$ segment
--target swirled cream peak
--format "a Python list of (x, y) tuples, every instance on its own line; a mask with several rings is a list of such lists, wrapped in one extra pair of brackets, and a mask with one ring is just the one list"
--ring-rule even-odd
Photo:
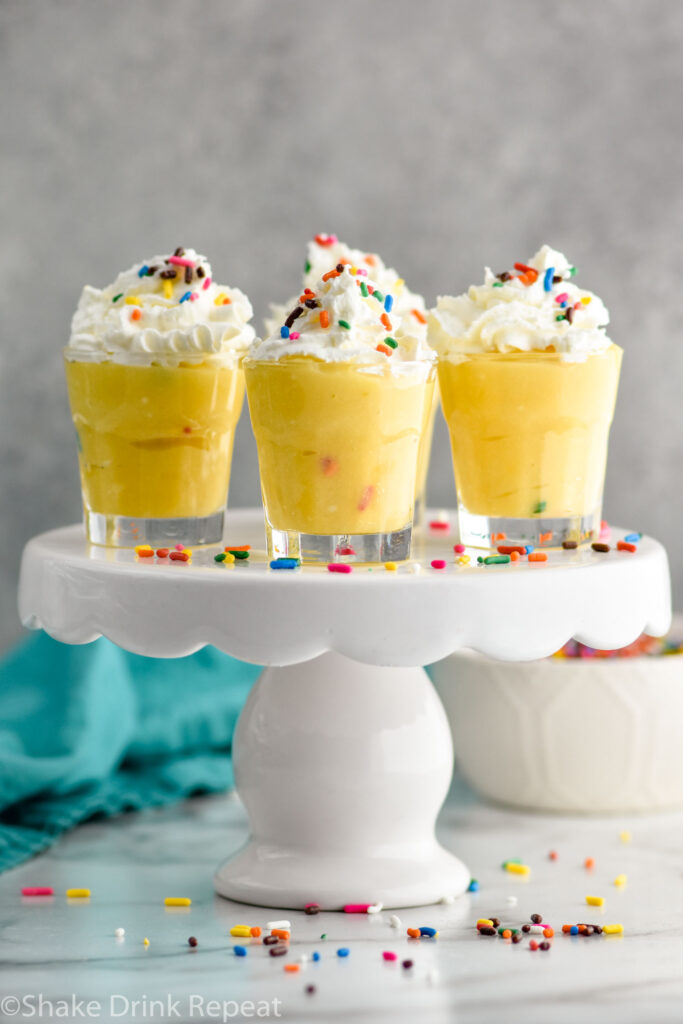
[(422, 332), (407, 330), (404, 318), (395, 313), (393, 294), (385, 292), (368, 276), (366, 270), (350, 263), (339, 262), (325, 273), (313, 288), (307, 287), (275, 331), (264, 340), (256, 340), (250, 352), (250, 357), (259, 360), (276, 360), (295, 355), (307, 355), (325, 361), (399, 364), (410, 361), (432, 361), (434, 356)]
[[(379, 255), (351, 248), (334, 235), (319, 234), (308, 242), (307, 255), (301, 287), (313, 289), (324, 273), (343, 260), (352, 266), (365, 271), (382, 291), (394, 297), (394, 311), (406, 321), (405, 328), (411, 333), (426, 337), (427, 312), (424, 298), (406, 287), (405, 283), (396, 270), (387, 267)], [(263, 321), (267, 335), (275, 334), (297, 301), (296, 295), (285, 304), (271, 304), (271, 314)]]
[(583, 360), (589, 355), (605, 351), (612, 344), (604, 331), (609, 321), (608, 311), (599, 297), (578, 287), (574, 282), (575, 269), (563, 254), (544, 245), (527, 264), (516, 263), (511, 270), (496, 274), (486, 267), (484, 284), (471, 286), (466, 293), (456, 297), (439, 297), (436, 307), (429, 312), (429, 341), (441, 357), (458, 361), (465, 353), (555, 351), (569, 361)]
[(83, 289), (77, 309), (72, 320), (69, 350), (108, 354), (245, 352), (254, 337), (254, 329), (248, 324), (254, 312), (246, 295), (238, 289), (216, 284), (213, 280), (211, 266), (207, 259), (192, 249), (177, 249), (172, 256), (158, 256), (121, 273), (113, 283), (103, 289), (87, 286)]

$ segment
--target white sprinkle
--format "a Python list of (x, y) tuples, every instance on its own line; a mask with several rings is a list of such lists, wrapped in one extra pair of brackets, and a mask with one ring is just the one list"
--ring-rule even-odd
[(114, 933), (115, 937), (120, 938), (122, 938), (125, 934), (125, 929), (121, 927), (117, 927), (119, 928), (116, 928)]
[(266, 928), (271, 929), (291, 929), (291, 922), (288, 920), (278, 920), (274, 921), (270, 921), (266, 923)]
[(440, 898), (439, 903), (442, 904), (452, 904), (456, 898), (451, 895), (445, 895)]
[(530, 925), (529, 932), (532, 934), (543, 934), (544, 931), (548, 926), (544, 924), (538, 925)]
[(433, 985), (438, 981), (439, 977), (438, 972), (434, 969), (429, 969), (426, 975), (426, 980), (428, 984)]
[(396, 929), (401, 927), (401, 920), (398, 916), (394, 914), (395, 915), (391, 915), (389, 922), (392, 928), (396, 928)]
[(310, 958), (308, 954), (304, 953), (300, 955), (299, 962), (303, 964), (304, 964), (308, 962)]
[(383, 908), (383, 903), (379, 902), (380, 903), (368, 905), (366, 913), (369, 914), (376, 914), (380, 912)]
[(516, 896), (508, 896), (506, 900), (506, 903), (511, 906), (516, 906), (518, 903), (518, 897)]

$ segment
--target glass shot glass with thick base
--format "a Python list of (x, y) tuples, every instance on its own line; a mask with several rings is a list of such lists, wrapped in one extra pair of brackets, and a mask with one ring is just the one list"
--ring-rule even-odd
[(398, 561), (409, 559), (420, 444), (433, 394), (435, 372), (431, 363), (400, 363), (397, 368), (346, 362), (326, 362), (306, 357), (292, 357), (276, 361), (246, 360), (244, 366), (251, 419), (258, 450), (269, 557), (298, 557), (305, 563)]
[(461, 543), (477, 547), (490, 547), (504, 539), (507, 543), (551, 547), (571, 539), (580, 544), (597, 538), (599, 533), (609, 431), (614, 412), (622, 354), (622, 350), (615, 345), (604, 351), (573, 362), (554, 352), (466, 354), (459, 361), (439, 360), (439, 381), (442, 404), (450, 436), (457, 492)]
[(78, 441), (79, 462), (87, 535), (90, 543), (116, 547), (129, 547), (144, 543), (154, 546), (173, 544), (195, 545), (215, 543), (222, 537), (235, 430), (244, 398), (244, 376), (236, 354), (126, 354), (120, 358), (65, 350), (65, 367), (71, 410)]

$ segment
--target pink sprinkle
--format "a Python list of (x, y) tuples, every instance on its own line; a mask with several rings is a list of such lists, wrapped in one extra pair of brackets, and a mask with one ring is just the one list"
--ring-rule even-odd
[(568, 293), (564, 292), (559, 294), (555, 297), (555, 302), (560, 303), (568, 301), (569, 297)]
[(184, 545), (180, 543), (177, 543), (175, 546), (175, 550), (179, 551), (183, 551), (184, 549)]
[(343, 907), (343, 911), (346, 913), (367, 913), (368, 909), (373, 904), (348, 904)]
[(185, 257), (175, 256), (171, 256), (168, 261), (171, 264), (184, 267), (195, 268), (196, 262)]
[(207, 290), (210, 286), (212, 282), (212, 278), (211, 277), (207, 277), (204, 282), (202, 286), (204, 290)]
[(21, 889), (21, 894), (24, 896), (52, 896), (55, 890), (51, 887), (25, 887)]
[(435, 569), (445, 569), (447, 564), (445, 560), (441, 559), (435, 559), (431, 561), (431, 567)]
[(199, 294), (196, 292), (192, 292), (190, 295), (190, 301), (195, 301), (199, 298)]
[(430, 529), (434, 531), (445, 531), (449, 530), (450, 526), (449, 521), (439, 520), (434, 520), (429, 523)]
[(465, 545), (461, 544), (455, 544), (453, 549), (456, 554), (460, 554), (464, 553), (466, 549)]
[(364, 489), (360, 500), (356, 508), (360, 511), (365, 511), (368, 507), (373, 497), (375, 489), (373, 485), (367, 485)]
[(295, 341), (299, 339), (300, 337), (300, 332), (290, 332), (289, 337), (290, 341)]
[(330, 563), (327, 567), (329, 572), (346, 573), (350, 573), (352, 569), (351, 565), (343, 563)]
[(368, 271), (365, 269), (358, 268), (357, 271), (357, 275), (362, 276), (368, 276)]
[(600, 529), (599, 534), (600, 539), (608, 539), (611, 534), (611, 528), (606, 520), (602, 520), (600, 525)]
[(397, 960), (397, 954), (391, 951), (384, 951), (382, 955), (385, 961), (392, 961), (392, 962)]

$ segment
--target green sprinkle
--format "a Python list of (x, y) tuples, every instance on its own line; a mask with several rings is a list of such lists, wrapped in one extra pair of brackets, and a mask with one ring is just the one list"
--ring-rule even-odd
[(503, 282), (499, 282), (493, 282), (493, 287), (503, 287)]
[(560, 314), (555, 316), (556, 321), (561, 321), (565, 319), (565, 315), (564, 314)]
[(122, 292), (123, 293), (119, 293), (113, 297), (112, 302), (116, 302), (117, 301), (122, 297), (124, 293)]
[(395, 350), (398, 346), (398, 344), (392, 337), (387, 337), (384, 339), (384, 343), (391, 348)]
[(511, 560), (510, 555), (504, 554), (500, 554), (495, 556), (489, 556), (484, 559), (484, 563), (488, 565), (491, 564), (508, 564)]
[(360, 286), (361, 294), (363, 297), (367, 297), (369, 293), (368, 290), (366, 283), (362, 281)]
[(248, 559), (249, 555), (249, 551), (241, 550), (234, 550), (228, 549), (228, 552), (233, 555), (235, 559), (239, 560)]
[(477, 559), (478, 564), (483, 564), (484, 560), (482, 556), (478, 556)]
[(224, 562), (226, 558), (226, 554), (224, 553), (220, 553), (215, 556), (214, 557), (215, 562), (220, 563)]
[(569, 268), (569, 272), (570, 276), (575, 276), (577, 272), (577, 267), (573, 266)]
[(322, 933), (320, 937), (322, 941), (327, 939), (327, 933)]
[(546, 500), (541, 500), (536, 503), (533, 510), (533, 514), (537, 514), (537, 515), (541, 514), (546, 510), (547, 504)]
[(305, 264), (305, 273), (309, 273), (311, 269), (311, 265), (310, 261), (307, 260)]
[(384, 296), (382, 292), (376, 289), (373, 294), (374, 298), (378, 300), (379, 302), (383, 302), (384, 300)]
[(343, 320), (339, 320), (338, 323), (339, 326), (345, 329), (350, 330), (350, 325), (347, 321)]

